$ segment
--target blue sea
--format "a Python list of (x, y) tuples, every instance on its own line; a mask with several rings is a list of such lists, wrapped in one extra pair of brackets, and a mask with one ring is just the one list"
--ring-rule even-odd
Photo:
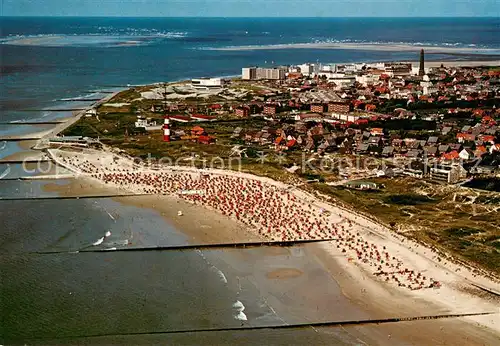
[[(74, 341), (92, 344), (127, 343), (189, 344), (359, 344), (359, 340), (370, 340), (344, 330), (323, 332), (309, 330), (203, 334), (115, 336), (80, 340), (76, 336), (259, 325), (370, 317), (362, 307), (348, 302), (336, 283), (307, 249), (287, 250), (280, 256), (259, 249), (234, 251), (177, 252), (132, 254), (37, 256), (28, 252), (50, 249), (73, 249), (90, 244), (109, 230), (119, 240), (132, 231), (144, 234), (143, 245), (168, 245), (188, 242), (186, 236), (156, 212), (124, 205), (110, 199), (82, 200), (0, 201), (0, 342), (63, 343)], [(113, 91), (135, 85), (207, 76), (230, 76), (240, 74), (242, 66), (314, 62), (333, 63), (344, 62), (417, 60), (421, 45), (500, 50), (500, 18), (435, 18), (431, 19), (387, 18), (274, 19), (186, 18), (20, 18), (2, 17), (0, 21), (0, 122), (21, 121), (50, 121), (71, 115), (70, 111), (61, 112), (52, 110), (85, 107), (92, 103), (86, 100), (104, 96), (103, 91)], [(272, 49), (272, 45), (320, 42), (373, 43), (379, 44), (396, 43), (415, 46), (415, 52), (309, 49)], [(0, 197), (30, 197), (54, 195), (44, 190), (44, 182), (0, 181)], [(268, 282), (264, 273), (281, 267), (298, 267), (306, 274), (294, 281)], [(15, 142), (0, 142), (0, 158), (25, 150)], [(0, 136), (26, 133), (25, 126), (0, 125)], [(250, 45), (270, 48), (261, 50), (216, 50), (220, 48)], [(309, 309), (302, 301), (323, 295), (329, 298)], [(470, 56), (435, 54), (428, 59), (461, 60)], [(8, 177), (13, 177), (21, 168), (11, 165)], [(315, 283), (315, 290), (305, 289), (310, 282)], [(64, 341), (50, 340), (56, 337), (69, 337)], [(247, 319), (238, 318), (243, 311)], [(310, 291), (310, 296), (300, 295)]]

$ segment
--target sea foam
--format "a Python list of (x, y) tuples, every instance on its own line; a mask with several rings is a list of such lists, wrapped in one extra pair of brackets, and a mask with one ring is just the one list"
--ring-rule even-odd
[(232, 307), (236, 310), (237, 313), (234, 316), (235, 319), (243, 321), (247, 321), (248, 320), (246, 315), (243, 311), (245, 310), (245, 307), (241, 301), (237, 300), (233, 305)]

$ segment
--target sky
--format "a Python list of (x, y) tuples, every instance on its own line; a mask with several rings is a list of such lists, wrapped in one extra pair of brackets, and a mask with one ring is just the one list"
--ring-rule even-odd
[(309, 1), (305, 0), (0, 0), (0, 15), (5, 16), (109, 16), (180, 17), (428, 17), (500, 17), (500, 0), (313, 0)]

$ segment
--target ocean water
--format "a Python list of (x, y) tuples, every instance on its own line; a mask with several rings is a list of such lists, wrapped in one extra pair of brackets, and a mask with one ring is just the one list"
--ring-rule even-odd
[(226, 19), (166, 18), (2, 18), (0, 25), (0, 50), (2, 79), (0, 97), (0, 119), (35, 118), (41, 116), (36, 114), (10, 113), (15, 110), (35, 109), (54, 106), (54, 100), (90, 95), (89, 91), (108, 87), (176, 80), (186, 78), (205, 76), (233, 75), (241, 73), (241, 67), (249, 65), (282, 64), (309, 62), (334, 62), (418, 59), (417, 48), (415, 53), (337, 50), (227, 51), (213, 51), (205, 49), (234, 46), (326, 42), (364, 42), (422, 44), (445, 46), (500, 48), (500, 18), (459, 19), (366, 19)]
[[(153, 211), (126, 206), (109, 199), (83, 200), (0, 201), (0, 340), (17, 341), (39, 337), (49, 338), (31, 343), (49, 343), (51, 337), (65, 337), (85, 343), (275, 344), (359, 344), (358, 340), (345, 331), (271, 331), (235, 333), (117, 336), (88, 339), (70, 338), (85, 335), (133, 333), (152, 331), (278, 324), (334, 319), (367, 318), (366, 312), (348, 303), (333, 280), (307, 252), (286, 251), (280, 256), (270, 255), (263, 250), (182, 252), (33, 255), (32, 251), (75, 250), (91, 245), (109, 231), (111, 235), (100, 246), (119, 246), (133, 238), (135, 246), (172, 245), (188, 242), (186, 236)], [(0, 122), (21, 121), (49, 121), (70, 116), (72, 111), (59, 112), (50, 110), (85, 107), (92, 102), (84, 100), (104, 96), (99, 91), (112, 91), (132, 85), (199, 77), (238, 75), (242, 66), (317, 62), (337, 62), (417, 60), (418, 45), (490, 48), (500, 49), (500, 18), (464, 19), (244, 19), (146, 18), (3, 18), (0, 22)], [(211, 49), (235, 46), (310, 43), (316, 42), (345, 42), (404, 43), (416, 46), (416, 52), (305, 49), (295, 50), (219, 51)], [(33, 182), (0, 180), (0, 197), (56, 196), (44, 190), (44, 181)], [(293, 282), (266, 280), (265, 273), (281, 267), (303, 268), (304, 275)], [(23, 174), (19, 165), (2, 164), (0, 174), (4, 178), (15, 178)], [(17, 142), (0, 142), (0, 159), (22, 150)], [(0, 125), (0, 136), (26, 133), (27, 126)], [(316, 301), (313, 294), (300, 295), (313, 285), (326, 300)], [(432, 58), (463, 59), (461, 55), (433, 55)]]

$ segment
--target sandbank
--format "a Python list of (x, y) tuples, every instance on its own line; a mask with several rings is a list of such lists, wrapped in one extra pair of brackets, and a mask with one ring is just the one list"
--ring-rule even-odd
[(264, 50), (300, 49), (324, 49), (331, 50), (335, 49), (350, 50), (390, 51), (396, 51), (405, 52), (418, 51), (423, 48), (426, 52), (441, 53), (451, 53), (498, 54), (500, 50), (491, 48), (465, 47), (436, 46), (426, 45), (395, 44), (361, 43), (339, 43), (320, 42), (316, 43), (296, 43), (286, 44), (264, 45), (232, 46), (222, 47), (204, 48), (209, 50), (228, 51)]

